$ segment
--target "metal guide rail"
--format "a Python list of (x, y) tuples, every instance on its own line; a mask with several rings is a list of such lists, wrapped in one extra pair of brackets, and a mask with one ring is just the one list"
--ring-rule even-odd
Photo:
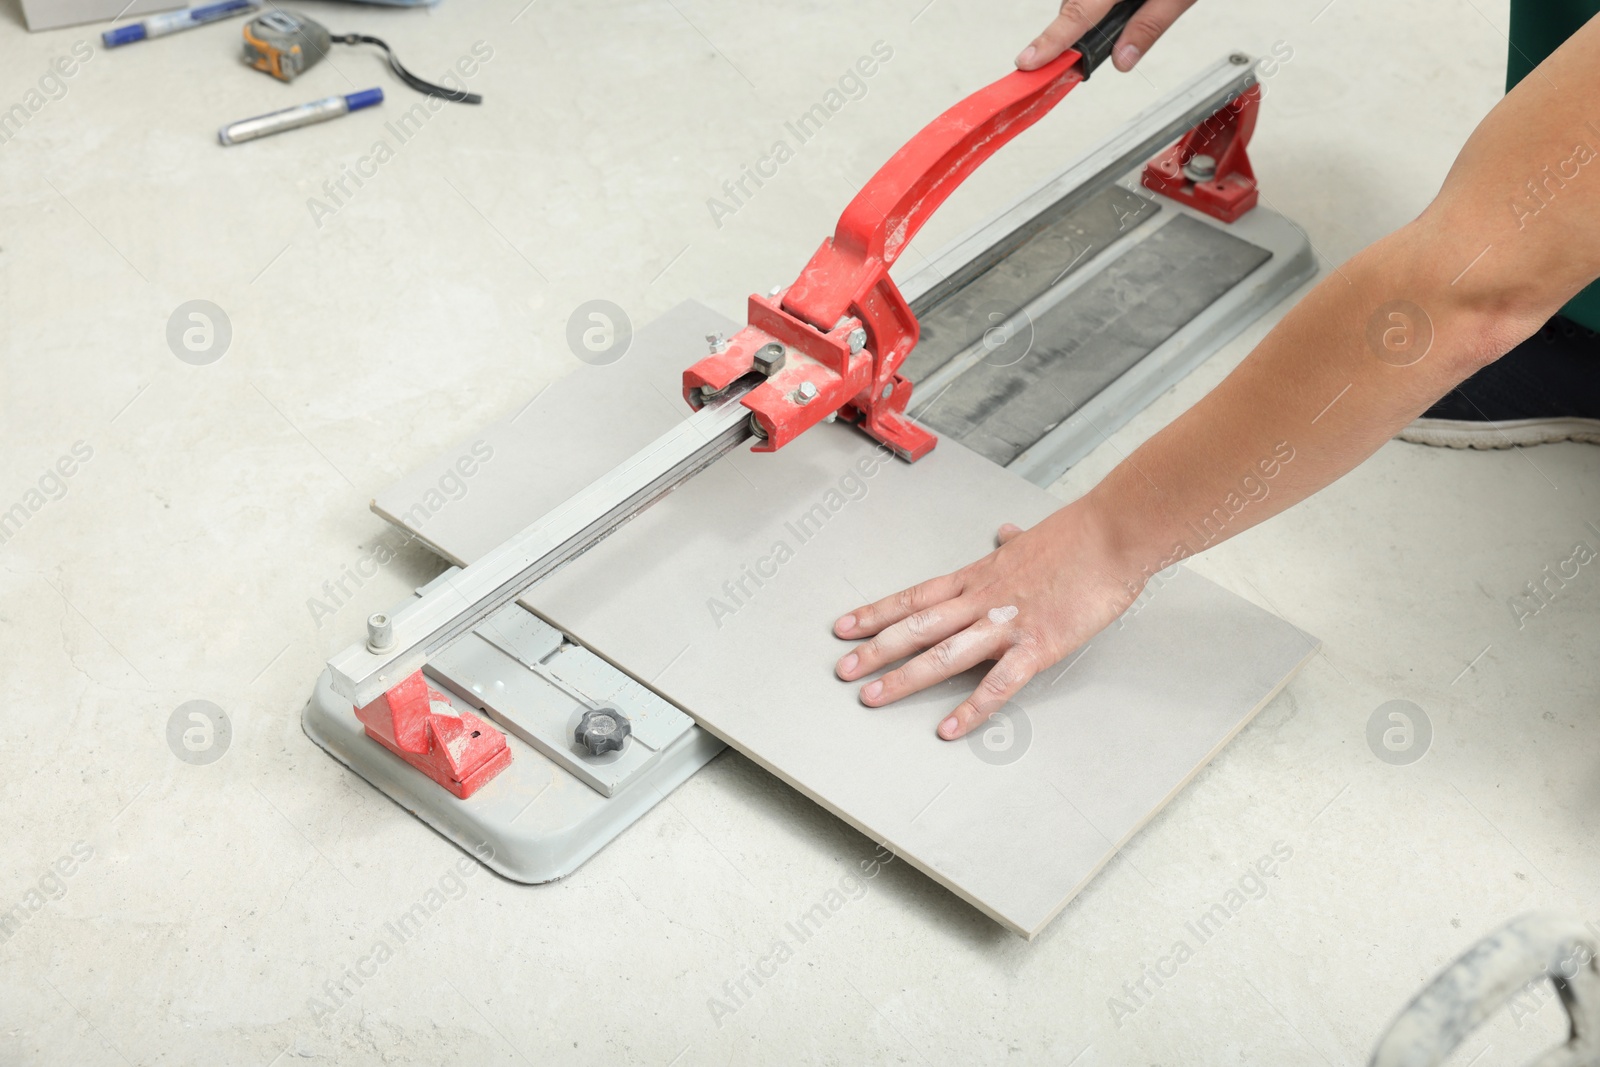
[(334, 690), (362, 708), (426, 664), (428, 659), (515, 599), (530, 586), (582, 554), (680, 484), (753, 436), (750, 412), (739, 403), (749, 383), (743, 383), (719, 395), (659, 438), (516, 535), (423, 596), (387, 618), (387, 627), (369, 626), (369, 643), (352, 646), (329, 660)]

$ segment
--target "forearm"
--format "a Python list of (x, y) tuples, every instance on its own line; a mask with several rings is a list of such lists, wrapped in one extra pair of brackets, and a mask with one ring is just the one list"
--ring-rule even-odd
[(1472, 290), (1456, 290), (1429, 225), (1419, 221), (1362, 252), (1319, 284), (1216, 389), (1128, 457), (1091, 492), (1085, 502), (1106, 528), (1126, 584), (1142, 585), (1147, 576), (1279, 513), (1350, 471), (1453, 386), (1536, 328), (1539, 322), (1475, 304)]
[(1130, 456), (1084, 499), (1084, 510), (1104, 532), (1124, 584), (1141, 585), (1149, 574), (1271, 517), (1350, 471), (1456, 384), (1530, 335), (1600, 271), (1600, 107), (1600, 25), (1591, 24), (1494, 109), (1468, 141), (1435, 201), (1417, 220), (1359, 254), (1323, 280), (1212, 393)]

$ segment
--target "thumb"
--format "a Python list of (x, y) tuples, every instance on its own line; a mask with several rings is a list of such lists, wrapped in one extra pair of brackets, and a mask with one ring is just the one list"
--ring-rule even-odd
[(1002, 546), (1008, 543), (1023, 532), (1023, 528), (1011, 523), (1005, 523), (997, 530), (996, 540), (997, 546)]

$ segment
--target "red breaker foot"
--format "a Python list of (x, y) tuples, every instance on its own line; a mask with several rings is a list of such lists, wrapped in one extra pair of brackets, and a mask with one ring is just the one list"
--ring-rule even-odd
[(369, 736), (459, 798), (466, 799), (511, 763), (512, 755), (504, 735), (472, 712), (454, 709), (445, 695), (429, 686), (419, 670), (369, 704), (355, 711)]

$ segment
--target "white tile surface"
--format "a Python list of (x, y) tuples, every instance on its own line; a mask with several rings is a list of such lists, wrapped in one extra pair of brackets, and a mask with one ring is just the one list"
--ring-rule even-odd
[[(1377, 1031), (1432, 970), (1515, 911), (1548, 906), (1599, 920), (1594, 645), (1600, 583), (1589, 574), (1519, 631), (1505, 601), (1600, 519), (1600, 448), (1571, 445), (1484, 456), (1391, 445), (1322, 497), (1206, 555), (1195, 568), (1324, 639), (1322, 655), (1033, 944), (1025, 944), (914, 872), (890, 863), (854, 892), (869, 841), (741, 757), (720, 758), (570, 881), (532, 891), (475, 875), (359, 986), (349, 979), (388, 924), (449, 874), (456, 854), (312, 747), (296, 719), (322, 661), (435, 566), (408, 549), (319, 621), (306, 604), (388, 534), (365, 504), (380, 488), (577, 365), (563, 341), (568, 314), (587, 298), (612, 298), (642, 324), (689, 297), (737, 318), (745, 296), (795, 274), (858, 184), (926, 117), (997, 75), (1055, 5), (956, 0), (775, 5), (690, 0), (565, 3), (450, 0), (417, 16), (306, 2), (315, 18), (385, 37), (420, 74), (437, 74), (481, 37), (496, 53), (471, 84), (487, 96), (480, 111), (442, 111), (319, 230), (305, 201), (364, 153), (397, 109), (381, 109), (232, 150), (213, 143), (218, 125), (292, 102), (375, 83), (404, 100), (375, 56), (350, 53), (288, 88), (238, 66), (235, 23), (96, 55), (0, 149), (0, 501), (10, 506), (80, 439), (95, 455), (0, 551), (0, 666), (8, 691), (0, 756), (0, 905), (18, 903), (80, 839), (95, 852), (0, 950), (0, 1059), (28, 1064), (499, 1062), (774, 1063), (833, 1061), (1320, 1064), (1364, 1063)], [(948, 202), (921, 243), (930, 251), (1219, 53), (1289, 41), (1296, 55), (1271, 82), (1252, 155), (1266, 196), (1336, 262), (1418, 212), (1503, 82), (1505, 3), (1203, 0), (1132, 76), (1100, 75)], [(720, 230), (705, 203), (880, 37), (896, 58)], [(1294, 852), (1239, 915), (1118, 1025), (1109, 1006), (1279, 840)], [(1213, 384), (1265, 326), (1237, 341), (1097, 452), (1058, 489), (1068, 497)], [(25, 35), (10, 4), (0, 6), (0, 104), (16, 103), (86, 30)], [(1370, 712), (1394, 697), (1420, 703), (1435, 725), (1431, 751), (1409, 768), (1379, 763), (1363, 739)], [(209, 768), (179, 763), (163, 739), (172, 710), (189, 699), (214, 700), (233, 717), (233, 747)], [(201, 297), (227, 309), (233, 347), (209, 368), (179, 364), (164, 342), (172, 310)], [(1521, 1065), (1560, 1030), (1549, 1004), (1519, 1025), (1502, 1014), (1457, 1059)], [(830, 890), (846, 902), (728, 1017), (710, 1010)], [(308, 998), (341, 979), (351, 994), (332, 1017), (315, 1018)], [(595, 1032), (594, 1004), (630, 1004)]]

